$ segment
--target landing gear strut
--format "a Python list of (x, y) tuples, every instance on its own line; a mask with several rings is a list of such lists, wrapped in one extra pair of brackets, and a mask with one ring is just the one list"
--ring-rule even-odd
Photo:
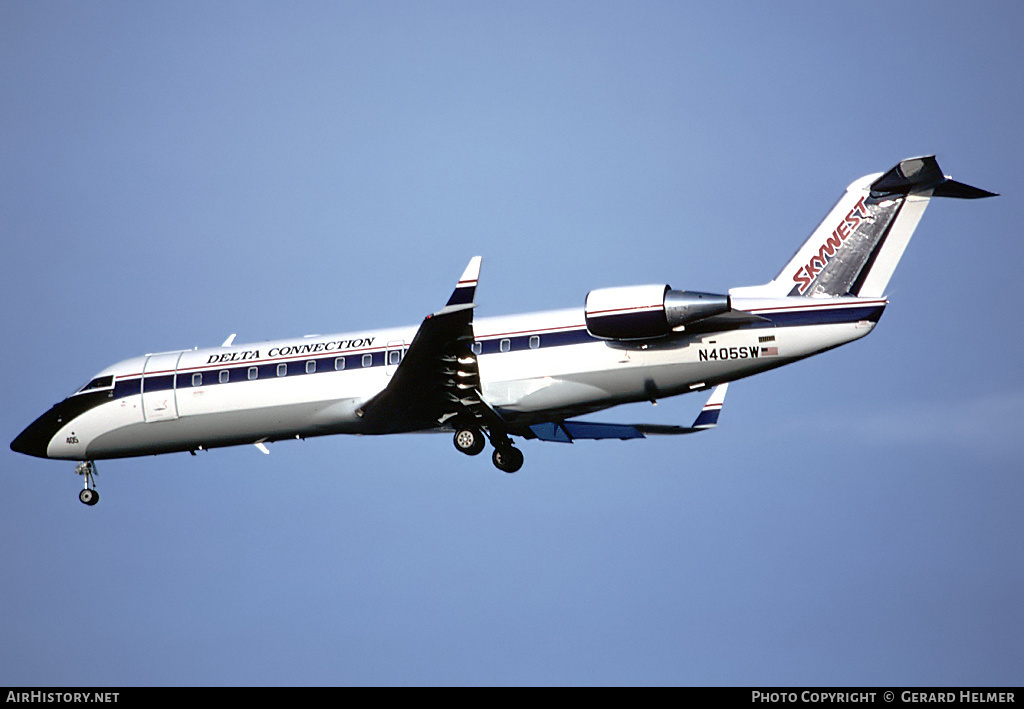
[(75, 472), (79, 475), (83, 476), (84, 488), (79, 494), (79, 500), (84, 504), (91, 506), (95, 505), (99, 500), (99, 495), (95, 488), (95, 477), (97, 473), (96, 467), (94, 461), (83, 461), (77, 465)]

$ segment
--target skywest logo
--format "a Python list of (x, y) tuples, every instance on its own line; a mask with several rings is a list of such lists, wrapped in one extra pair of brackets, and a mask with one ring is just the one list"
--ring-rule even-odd
[(809, 260), (805, 265), (800, 267), (793, 275), (793, 280), (799, 284), (798, 292), (802, 295), (812, 283), (815, 277), (825, 266), (837, 252), (848, 237), (855, 232), (862, 219), (869, 218), (869, 214), (864, 203), (865, 197), (861, 197), (856, 204), (832, 232), (816, 253)]

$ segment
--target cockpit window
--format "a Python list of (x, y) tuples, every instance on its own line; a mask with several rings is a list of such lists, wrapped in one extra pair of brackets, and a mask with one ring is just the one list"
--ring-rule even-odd
[(108, 375), (106, 376), (98, 377), (92, 380), (86, 385), (80, 389), (78, 393), (82, 393), (88, 391), (109, 388), (113, 385), (113, 375)]

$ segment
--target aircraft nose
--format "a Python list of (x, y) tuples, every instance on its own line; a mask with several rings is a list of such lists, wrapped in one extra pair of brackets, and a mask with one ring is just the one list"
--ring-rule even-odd
[(47, 450), (50, 442), (59, 429), (63, 424), (57, 407), (53, 407), (51, 410), (41, 416), (23, 431), (11, 442), (10, 447), (13, 451), (41, 458), (47, 458)]

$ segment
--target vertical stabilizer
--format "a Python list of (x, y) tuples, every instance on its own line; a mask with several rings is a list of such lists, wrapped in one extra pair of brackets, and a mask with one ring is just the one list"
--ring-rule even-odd
[(935, 196), (974, 198), (995, 196), (989, 192), (956, 182), (943, 175), (934, 156), (905, 159), (886, 173), (867, 176), (851, 184), (835, 206), (773, 281), (763, 286), (735, 289), (730, 294), (755, 297), (814, 296), (819, 297), (842, 296), (881, 297), (931, 198)]

